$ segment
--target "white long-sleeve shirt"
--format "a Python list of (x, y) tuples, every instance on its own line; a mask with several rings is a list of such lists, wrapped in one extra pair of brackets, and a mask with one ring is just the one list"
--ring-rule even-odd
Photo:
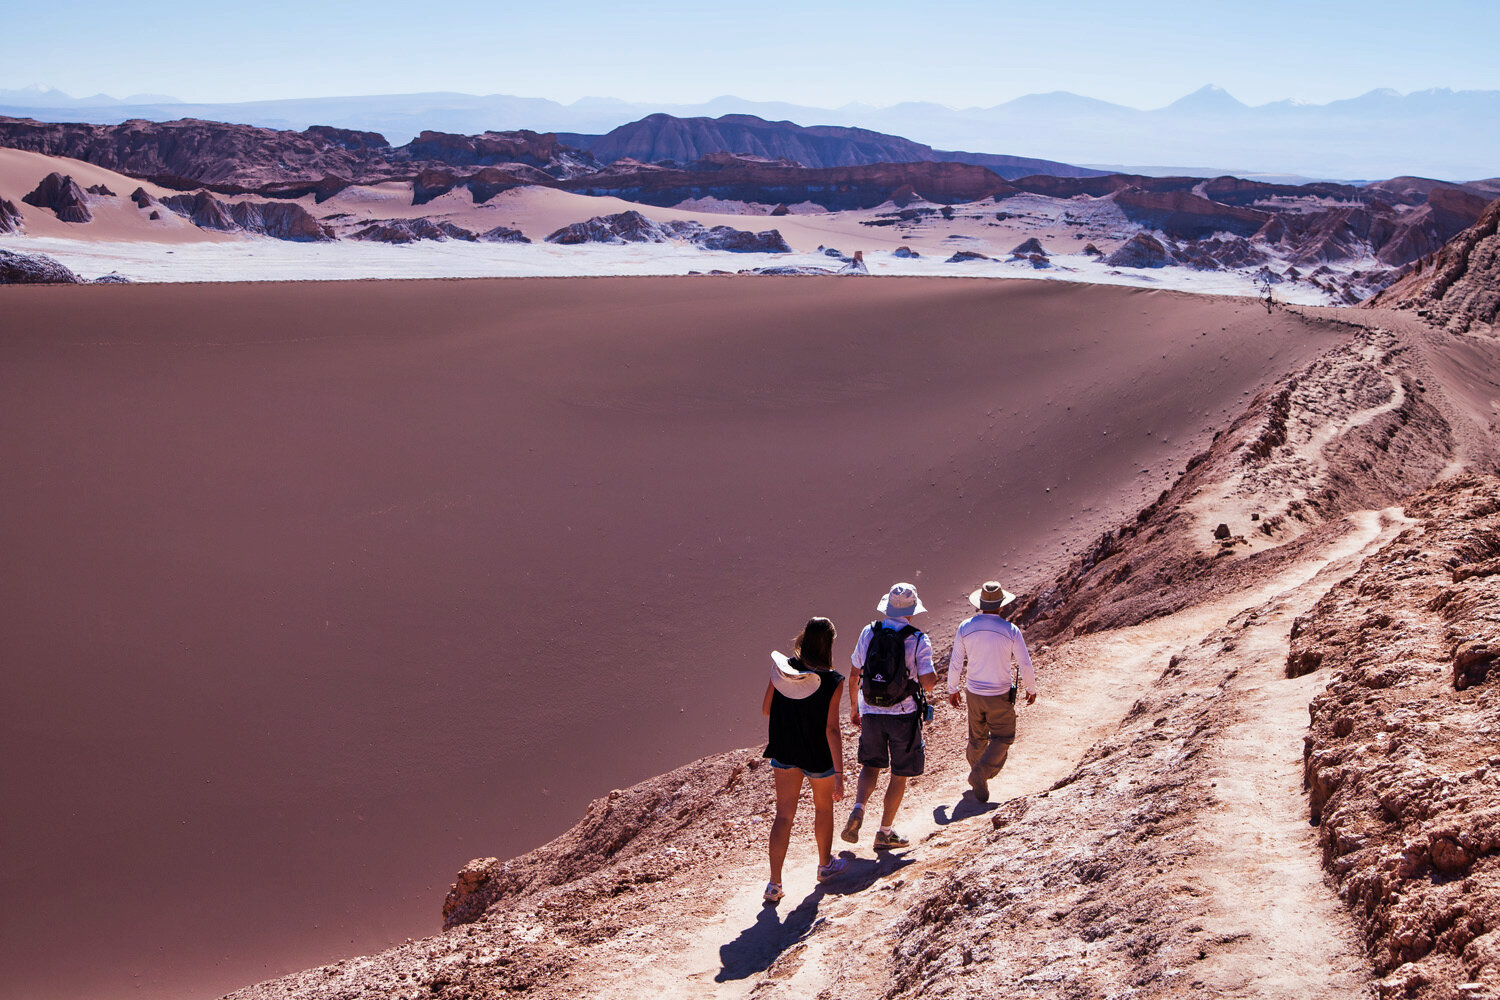
[(950, 694), (958, 693), (963, 672), (967, 662), (967, 689), (977, 695), (991, 696), (1006, 694), (1012, 687), (1012, 662), (1018, 665), (1023, 688), (1029, 696), (1036, 693), (1034, 668), (1022, 634), (1019, 628), (999, 615), (981, 613), (967, 619), (958, 627), (949, 664), (947, 686)]
[[(908, 637), (904, 641), (907, 666), (914, 679), (935, 673), (932, 647), (925, 633), (920, 631)], [(917, 711), (914, 697), (908, 697), (896, 705), (887, 707), (871, 706), (866, 703), (861, 689), (857, 687), (860, 714), (876, 714), (901, 715)], [(862, 670), (874, 623), (864, 628), (857, 641), (851, 657), (851, 665), (855, 668)], [(898, 630), (910, 624), (909, 620), (886, 617), (879, 624), (888, 629)]]

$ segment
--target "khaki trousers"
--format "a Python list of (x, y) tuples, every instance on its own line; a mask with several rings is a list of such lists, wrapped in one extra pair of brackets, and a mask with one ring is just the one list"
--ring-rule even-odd
[(1017, 719), (1014, 707), (1007, 694), (993, 696), (979, 695), (966, 690), (965, 695), (968, 711), (969, 733), (966, 756), (971, 768), (987, 781), (995, 777), (1003, 767), (1016, 734)]

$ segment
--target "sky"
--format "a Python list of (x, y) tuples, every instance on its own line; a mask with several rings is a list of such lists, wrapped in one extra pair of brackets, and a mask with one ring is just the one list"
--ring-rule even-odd
[(576, 0), (555, 4), (501, 0), (450, 0), (425, 6), (405, 0), (267, 0), (208, 4), (166, 0), (62, 0), (49, 4), (12, 4), (5, 17), (8, 44), (0, 62), (0, 90), (45, 84), (75, 96), (153, 94), (210, 102), (443, 91), (540, 97), (567, 103), (589, 95), (647, 103), (697, 103), (723, 95), (824, 107), (928, 101), (955, 107), (989, 107), (1026, 94), (1063, 90), (1143, 109), (1159, 107), (1209, 83), (1252, 105), (1287, 99), (1319, 104), (1387, 87), (1403, 93), (1430, 88), (1500, 90), (1500, 59), (1494, 58), (1494, 40), (1500, 37), (1500, 4), (1490, 0), (1347, 0), (1196, 0), (1130, 4), (1104, 0), (1051, 4), (1006, 0), (761, 2), (731, 5), (682, 0)]

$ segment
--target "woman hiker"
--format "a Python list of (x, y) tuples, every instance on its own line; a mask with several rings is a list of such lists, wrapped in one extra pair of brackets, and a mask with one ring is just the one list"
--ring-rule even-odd
[(771, 904), (783, 898), (782, 871), (804, 777), (811, 785), (815, 813), (814, 830), (819, 859), (817, 879), (820, 883), (845, 871), (847, 861), (832, 856), (833, 802), (844, 798), (839, 696), (844, 677), (832, 669), (832, 647), (836, 632), (831, 620), (814, 616), (794, 642), (791, 659), (778, 652), (772, 653), (773, 667), (761, 708), (769, 720), (769, 741), (763, 755), (770, 759), (775, 782), (776, 814), (770, 831), (769, 852), (770, 876), (763, 898)]

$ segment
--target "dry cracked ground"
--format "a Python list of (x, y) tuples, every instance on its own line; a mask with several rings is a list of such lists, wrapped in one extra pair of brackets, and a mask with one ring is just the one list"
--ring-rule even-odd
[(1427, 328), (1409, 316), (1371, 311), (1349, 321), (1345, 343), (1255, 400), (1156, 502), (1110, 533), (1016, 612), (1044, 669), (1043, 698), (1022, 713), (1020, 738), (986, 805), (965, 794), (960, 714), (942, 709), (929, 731), (929, 773), (913, 782), (903, 812), (911, 849), (882, 855), (855, 844), (848, 875), (815, 887), (805, 801), (780, 906), (760, 904), (771, 779), (754, 749), (719, 755), (593, 802), (582, 822), (557, 841), (508, 862), (481, 858), (465, 868), (446, 901), (444, 934), (238, 991), (236, 1000), (536, 997), (1236, 997), (1500, 997), (1500, 676), (1500, 491), (1491, 426), (1500, 340)]

